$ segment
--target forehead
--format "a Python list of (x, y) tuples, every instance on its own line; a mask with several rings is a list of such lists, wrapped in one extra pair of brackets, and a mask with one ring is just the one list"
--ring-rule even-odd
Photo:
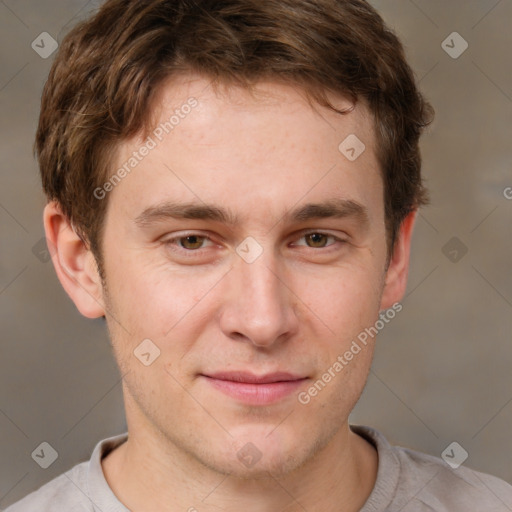
[[(186, 75), (164, 82), (152, 102), (152, 130), (149, 134), (154, 146), (114, 191), (114, 196), (123, 197), (133, 210), (138, 207), (139, 211), (168, 200), (198, 201), (229, 204), (233, 211), (259, 203), (267, 213), (289, 208), (304, 198), (311, 202), (327, 197), (343, 197), (360, 202), (378, 202), (382, 197), (382, 185), (375, 151), (373, 119), (365, 103), (359, 101), (350, 113), (342, 115), (324, 107), (309, 103), (302, 89), (287, 84), (259, 81), (252, 91), (236, 86), (212, 87), (210, 80), (197, 76)], [(121, 144), (117, 153), (116, 168), (125, 164), (138, 149), (144, 145), (145, 139), (140, 135)], [(354, 106), (344, 97), (329, 95), (330, 100), (337, 109), (348, 109)], [(352, 148), (360, 154), (353, 158)]]
[[(193, 109), (192, 121), (180, 124), (180, 132), (192, 143), (212, 143), (223, 140), (230, 124), (242, 128), (241, 123), (258, 129), (263, 121), (268, 126), (287, 125), (287, 131), (306, 134), (312, 141), (316, 138), (313, 130), (318, 130), (320, 122), (340, 136), (347, 132), (357, 134), (369, 146), (374, 147), (374, 120), (367, 103), (363, 98), (359, 98), (356, 105), (345, 96), (332, 93), (326, 93), (332, 105), (338, 109), (353, 109), (349, 114), (339, 114), (314, 102), (307, 101), (306, 91), (299, 86), (278, 81), (262, 80), (254, 84), (250, 89), (222, 82), (214, 83), (208, 78), (192, 74), (184, 74), (165, 80), (156, 92), (150, 105), (150, 115), (154, 129), (169, 120), (169, 113), (179, 110), (193, 98), (198, 101), (198, 106)], [(213, 122), (224, 129), (210, 130)], [(295, 123), (299, 118), (306, 122), (302, 126)], [(290, 122), (295, 125), (295, 131), (290, 127)], [(339, 124), (342, 116), (343, 123)]]

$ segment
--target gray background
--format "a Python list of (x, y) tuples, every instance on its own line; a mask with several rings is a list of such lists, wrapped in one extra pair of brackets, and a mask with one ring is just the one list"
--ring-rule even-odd
[[(512, 419), (512, 271), (512, 200), (507, 200), (503, 191), (512, 186), (512, 73), (510, 64), (512, 5), (511, 0), (373, 0), (374, 4), (402, 39), (422, 89), (436, 108), (437, 119), (423, 139), (424, 171), (432, 196), (432, 205), (423, 210), (416, 225), (408, 290), (401, 313), (381, 332), (373, 369), (363, 396), (351, 418), (354, 423), (372, 425), (385, 433), (392, 442), (440, 456), (451, 441), (457, 441), (469, 454), (466, 465), (512, 481), (512, 445), (510, 438)], [(59, 285), (51, 264), (39, 255), (44, 201), (32, 150), (41, 90), (52, 59), (42, 59), (30, 45), (44, 30), (60, 41), (73, 24), (97, 6), (98, 2), (44, 0), (0, 1), (0, 104), (2, 185), (0, 195), (1, 256), (0, 265), (0, 297), (2, 321), (0, 376), (0, 509), (86, 458), (98, 440), (125, 430), (119, 374), (112, 358), (103, 321), (82, 318)], [(43, 440), (51, 444), (60, 456), (48, 469), (39, 468), (30, 455)], [(441, 44), (455, 30), (470, 46), (458, 59), (451, 58)], [(455, 236), (455, 246), (444, 247)]]

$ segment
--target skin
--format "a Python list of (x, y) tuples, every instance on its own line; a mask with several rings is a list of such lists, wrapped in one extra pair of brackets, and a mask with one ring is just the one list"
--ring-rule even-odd
[[(164, 83), (151, 109), (157, 123), (167, 119), (192, 96), (199, 103), (110, 193), (103, 243), (106, 290), (99, 277), (93, 255), (79, 239), (55, 203), (49, 203), (43, 213), (47, 238), (56, 248), (53, 260), (59, 279), (81, 313), (90, 318), (106, 315), (114, 352), (122, 374), (129, 440), (102, 460), (104, 475), (115, 494), (131, 510), (270, 511), (336, 510), (357, 511), (363, 506), (375, 483), (378, 460), (375, 448), (349, 429), (348, 418), (363, 389), (370, 369), (374, 339), (305, 406), (296, 397), (321, 377), (364, 328), (374, 324), (380, 312), (402, 299), (406, 284), (415, 211), (404, 220), (388, 266), (382, 180), (376, 156), (372, 117), (362, 101), (352, 113), (341, 116), (317, 104), (313, 109), (299, 89), (273, 82), (259, 82), (257, 96), (235, 86), (215, 91), (205, 78), (192, 75)], [(259, 375), (282, 370), (307, 378), (295, 392), (267, 406), (245, 404), (216, 390), (201, 373), (241, 369)], [(144, 211), (166, 201), (206, 203), (223, 207), (239, 218), (234, 226), (210, 219), (177, 219), (163, 216), (142, 224), (135, 221)], [(368, 217), (315, 218), (299, 222), (285, 215), (300, 206), (336, 199), (352, 200), (362, 206)], [(337, 148), (352, 133), (365, 143), (366, 150), (352, 163)], [(160, 357), (146, 367), (132, 353), (148, 337), (160, 349)], [(118, 169), (144, 141), (141, 135), (119, 145), (113, 169)], [(249, 264), (235, 251), (248, 236), (256, 240), (263, 253)], [(261, 452), (261, 460), (247, 468), (237, 457), (238, 450), (250, 442)], [(328, 234), (314, 238), (304, 236), (303, 229)], [(350, 106), (346, 99), (335, 97), (337, 107)], [(183, 239), (190, 234), (205, 238)]]

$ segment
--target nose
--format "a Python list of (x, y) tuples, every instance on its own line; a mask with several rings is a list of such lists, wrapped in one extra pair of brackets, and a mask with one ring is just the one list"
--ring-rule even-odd
[(267, 347), (292, 335), (297, 331), (298, 321), (296, 308), (298, 301), (292, 291), (289, 277), (277, 263), (272, 255), (266, 256), (265, 251), (256, 261), (249, 263), (240, 258), (236, 260), (233, 267), (224, 280), (222, 294), (222, 304), (220, 318), (220, 326), (225, 335), (233, 339), (244, 340), (260, 347)]

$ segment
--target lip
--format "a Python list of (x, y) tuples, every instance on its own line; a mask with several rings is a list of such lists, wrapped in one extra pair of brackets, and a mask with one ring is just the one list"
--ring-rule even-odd
[(248, 372), (236, 371), (200, 375), (212, 386), (225, 394), (241, 402), (252, 405), (267, 405), (279, 401), (297, 390), (309, 378), (285, 372), (275, 372), (259, 376)]

